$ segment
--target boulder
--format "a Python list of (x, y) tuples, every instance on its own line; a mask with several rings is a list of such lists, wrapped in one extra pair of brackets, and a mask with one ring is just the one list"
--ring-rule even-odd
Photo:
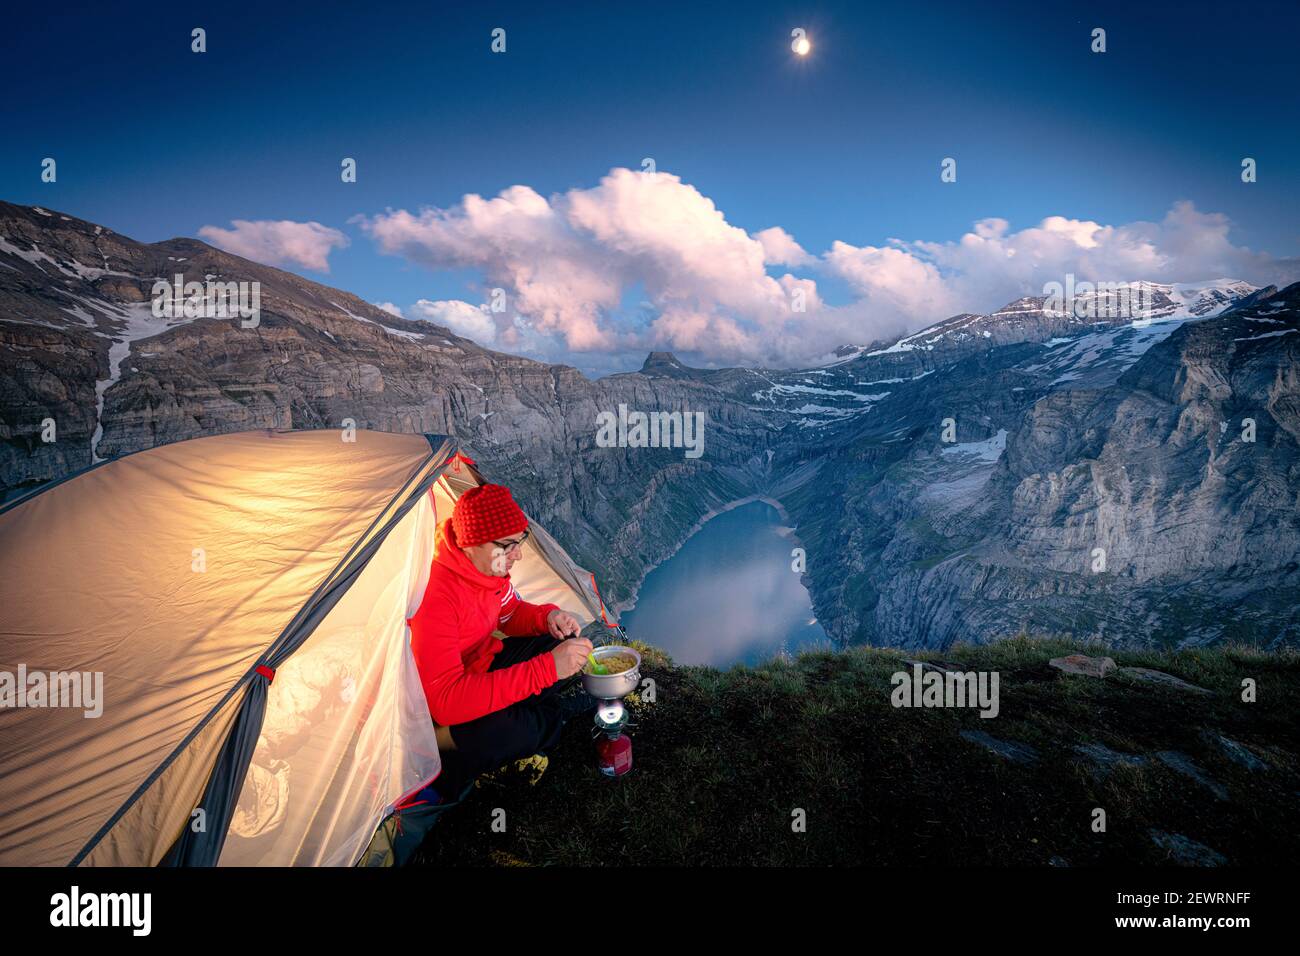
[(1205, 695), (1212, 695), (1212, 691), (1190, 683), (1170, 674), (1156, 670), (1139, 667), (1122, 667), (1117, 670), (1118, 675), (1183, 691)]
[(1081, 654), (1074, 654), (1063, 657), (1050, 659), (1049, 665), (1065, 673), (1070, 674), (1103, 678), (1110, 672), (1116, 669), (1116, 663), (1112, 657), (1091, 657)]
[(1149, 759), (1145, 756), (1124, 753), (1113, 750), (1101, 743), (1091, 743), (1084, 745), (1075, 745), (1074, 750), (1094, 763), (1096, 768), (1104, 775), (1117, 766), (1121, 765), (1137, 767), (1146, 765)]
[(1023, 764), (1031, 763), (1037, 760), (1039, 755), (1037, 751), (1029, 745), (997, 739), (982, 731), (961, 730), (960, 737), (982, 746), (996, 754), (1013, 762)]
[(1265, 771), (1269, 769), (1267, 764), (1256, 756), (1252, 751), (1243, 745), (1221, 734), (1206, 730), (1205, 737), (1219, 748), (1230, 760), (1251, 771)]
[(1203, 867), (1224, 865), (1229, 861), (1222, 854), (1181, 834), (1169, 833), (1155, 829), (1150, 829), (1149, 834), (1154, 843), (1167, 853), (1169, 859), (1178, 865)]
[(1218, 800), (1228, 800), (1228, 791), (1224, 786), (1209, 778), (1202, 768), (1187, 755), (1174, 751), (1160, 751), (1154, 755), (1168, 767), (1200, 784), (1214, 794)]

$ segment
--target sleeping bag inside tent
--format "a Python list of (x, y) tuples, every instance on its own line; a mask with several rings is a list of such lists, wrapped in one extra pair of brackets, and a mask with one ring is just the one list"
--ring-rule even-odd
[[(430, 571), (435, 528), (462, 492), (485, 481), (451, 437), (343, 430), (262, 431), (205, 437), (149, 449), (92, 467), (0, 509), (0, 678), (20, 693), (0, 708), (0, 865), (352, 865), (377, 856), (373, 840), (441, 769), (433, 726), (411, 652), (406, 621), (419, 608)], [(578, 568), (543, 529), (531, 523), (532, 534), (511, 576), (519, 595), (532, 603), (556, 602), (584, 619), (615, 627), (587, 572)]]

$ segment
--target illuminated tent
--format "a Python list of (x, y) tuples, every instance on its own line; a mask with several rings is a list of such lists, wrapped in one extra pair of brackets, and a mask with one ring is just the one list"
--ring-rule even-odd
[[(0, 509), (0, 674), (102, 674), (102, 715), (88, 716), (86, 707), (25, 706), (0, 708), (0, 865), (352, 865), (362, 858), (380, 826), (441, 770), (434, 731), (410, 649), (407, 622), (422, 598), (432, 559), (434, 529), (462, 492), (484, 481), (452, 438), (322, 430), (249, 432), (208, 437), (162, 446), (92, 467)], [(611, 626), (590, 574), (577, 568), (548, 534), (536, 524), (511, 578), (526, 601), (557, 603), (601, 627)]]

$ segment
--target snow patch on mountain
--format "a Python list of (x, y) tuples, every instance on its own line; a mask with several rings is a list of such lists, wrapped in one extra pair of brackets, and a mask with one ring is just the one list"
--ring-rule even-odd
[(1000, 429), (994, 436), (982, 441), (953, 444), (942, 449), (942, 455), (947, 456), (961, 455), (966, 456), (972, 456), (986, 462), (996, 462), (1006, 447), (1007, 429)]
[(1075, 383), (1089, 387), (1100, 387), (1111, 384), (1153, 346), (1173, 333), (1186, 319), (1169, 318), (1160, 320), (1138, 320), (1127, 325), (1088, 332), (1077, 337), (1055, 338), (1043, 344), (1048, 353), (1047, 358), (1020, 367), (1026, 372), (1054, 374), (1051, 386)]
[[(32, 250), (24, 250), (7, 241), (4, 237), (0, 235), (0, 253), (17, 257), (42, 270), (48, 272), (47, 266), (42, 263), (47, 263), (65, 276), (89, 281), (97, 279), (105, 275), (113, 275), (131, 277), (129, 273), (110, 270), (106, 268), (90, 267), (72, 258), (66, 263), (59, 262), (40, 249), (39, 244), (33, 243)], [(5, 264), (10, 269), (16, 268)]]
[(854, 385), (865, 386), (884, 384), (900, 384), (919, 380), (933, 373), (933, 368), (914, 376), (903, 378), (892, 378), (869, 381), (855, 381)]
[(394, 336), (422, 342), (425, 333), (391, 328), (377, 321), (354, 313), (330, 300), (330, 305), (344, 314), (355, 320), (374, 325)]
[(808, 385), (781, 383), (772, 383), (770, 388), (754, 392), (753, 399), (757, 401), (771, 402), (775, 399), (778, 393), (805, 394), (831, 396), (844, 396), (858, 399), (859, 393), (850, 390), (836, 389), (827, 389)]
[(0, 235), (0, 253), (18, 257), (44, 271), (46, 267), (41, 263), (47, 263), (63, 274), (76, 277), (76, 273), (67, 269), (40, 249), (38, 244), (34, 242), (32, 250), (23, 250), (7, 241), (4, 237)]
[(1243, 341), (1252, 341), (1276, 337), (1292, 333), (1296, 329), (1286, 329), (1277, 331), (1269, 332), (1254, 336), (1234, 338), (1234, 341), (1240, 342)]
[(110, 335), (99, 333), (110, 340), (108, 377), (96, 381), (96, 427), (91, 440), (92, 459), (96, 462), (104, 460), (96, 451), (103, 432), (102, 419), (106, 391), (120, 380), (123, 362), (130, 353), (133, 343), (162, 333), (189, 320), (154, 316), (152, 303), (148, 302), (119, 305), (105, 302), (98, 303), (94, 306), (112, 314), (112, 323), (120, 326)]
[(1121, 284), (1120, 291), (1108, 286), (1099, 291), (1085, 286), (1082, 292), (1073, 295), (1069, 305), (1056, 304), (1046, 295), (1020, 298), (989, 314), (963, 313), (903, 336), (886, 346), (869, 350), (868, 346), (840, 346), (832, 362), (820, 364), (826, 369), (861, 357), (894, 355), (916, 351), (932, 352), (939, 348), (973, 338), (996, 340), (996, 333), (1018, 328), (1031, 328), (1035, 319), (1049, 320), (1058, 325), (1063, 321), (1085, 327), (1101, 322), (1190, 320), (1214, 317), (1257, 290), (1255, 286), (1240, 280), (1222, 278), (1206, 281), (1186, 283), (1161, 283), (1142, 281)]

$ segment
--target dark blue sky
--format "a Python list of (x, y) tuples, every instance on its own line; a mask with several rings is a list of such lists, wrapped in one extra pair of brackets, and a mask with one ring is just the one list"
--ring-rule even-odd
[[(104, 5), (52, 15), (31, 5), (6, 15), (0, 196), (59, 209), (148, 242), (242, 219), (315, 220), (348, 233), (352, 246), (332, 253), (329, 276), (297, 270), (377, 301), (464, 295), (465, 274), (436, 274), (383, 255), (348, 218), (392, 208), (449, 207), (468, 192), (489, 196), (521, 182), (543, 194), (593, 186), (614, 166), (637, 168), (646, 155), (714, 201), (731, 223), (751, 232), (779, 224), (813, 254), (840, 240), (860, 246), (900, 238), (953, 241), (984, 216), (1005, 217), (1014, 232), (1053, 214), (1114, 224), (1161, 218), (1178, 199), (1231, 217), (1234, 243), (1282, 257), (1300, 254), (1300, 131), (1296, 76), (1297, 3), (1232, 4), (696, 3), (679, 4), (292, 4), (208, 4), (190, 11), (177, 4)], [(814, 40), (813, 56), (792, 58), (788, 32), (803, 25)], [(959, 188), (940, 184), (937, 164), (945, 155), (959, 158)], [(1260, 182), (1243, 188), (1238, 169), (1243, 155), (1258, 159)], [(342, 156), (358, 158), (359, 182), (343, 185), (337, 171)], [(1092, 26), (1108, 29), (1108, 53), (1088, 51)], [(206, 27), (209, 53), (191, 54), (189, 30)], [(40, 183), (40, 159), (58, 158), (58, 183)], [(508, 54), (491, 55), (489, 32), (507, 28)]]

